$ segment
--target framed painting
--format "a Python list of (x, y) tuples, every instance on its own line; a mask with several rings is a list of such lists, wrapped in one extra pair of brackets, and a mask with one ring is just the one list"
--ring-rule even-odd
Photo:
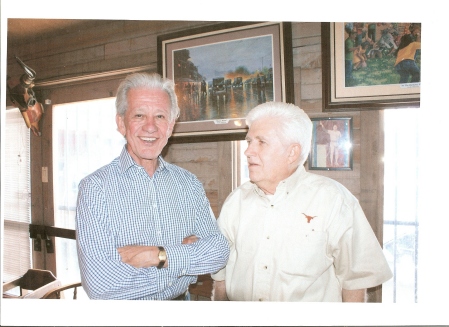
[(420, 107), (421, 36), (421, 23), (380, 23), (334, 22), (321, 24), (322, 42), (322, 55), (323, 65), (322, 70), (323, 84), (323, 111), (340, 111), (413, 107)]
[(271, 101), (294, 102), (291, 37), (291, 24), (282, 22), (227, 22), (165, 35), (158, 36), (158, 73), (174, 81), (180, 111), (180, 116), (175, 126), (173, 137), (184, 136), (204, 136), (217, 135), (233, 135), (234, 139), (243, 139), (247, 129), (245, 118), (247, 113), (258, 104)]
[(352, 117), (345, 117), (339, 118), (333, 117), (331, 118), (311, 118), (313, 124), (312, 135), (312, 143), (308, 161), (308, 168), (311, 170), (352, 170), (353, 166), (352, 127)]

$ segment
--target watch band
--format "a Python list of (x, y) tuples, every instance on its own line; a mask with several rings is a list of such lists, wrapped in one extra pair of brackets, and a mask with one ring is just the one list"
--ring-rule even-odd
[(159, 260), (159, 263), (157, 267), (159, 269), (161, 269), (164, 265), (167, 259), (166, 251), (165, 250), (162, 246), (158, 246), (159, 252), (158, 256)]

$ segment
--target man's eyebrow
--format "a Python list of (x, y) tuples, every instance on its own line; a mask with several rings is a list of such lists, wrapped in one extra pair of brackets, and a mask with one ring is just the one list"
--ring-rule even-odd
[(256, 140), (263, 141), (267, 139), (264, 136), (260, 136), (248, 137), (249, 136), (245, 137), (246, 142), (247, 141)]

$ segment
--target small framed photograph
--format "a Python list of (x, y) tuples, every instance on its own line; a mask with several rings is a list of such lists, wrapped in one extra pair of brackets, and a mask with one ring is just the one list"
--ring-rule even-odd
[(352, 117), (346, 117), (340, 118), (331, 117), (327, 118), (311, 118), (313, 124), (312, 145), (308, 160), (310, 170), (352, 170), (353, 166), (352, 153), (353, 155), (352, 138)]

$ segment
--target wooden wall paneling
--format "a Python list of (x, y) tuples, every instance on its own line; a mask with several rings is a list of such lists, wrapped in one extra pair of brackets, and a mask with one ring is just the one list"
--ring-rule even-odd
[(224, 202), (233, 189), (233, 184), (236, 172), (233, 166), (234, 160), (234, 149), (233, 142), (218, 142), (217, 152), (218, 152), (217, 168), (219, 181), (217, 210), (214, 215), (218, 218), (220, 212)]
[(161, 155), (169, 162), (177, 165), (195, 174), (203, 184), (207, 196), (210, 202), (211, 208), (216, 216), (219, 211), (219, 191), (220, 187), (219, 178), (219, 173), (217, 168), (218, 158), (218, 147), (217, 142), (200, 142), (196, 143), (168, 144)]
[(308, 113), (317, 112), (321, 112), (321, 84), (319, 75), (321, 75), (321, 50), (319, 47), (321, 41), (320, 34), (320, 23), (292, 23), (292, 30), (293, 62), (294, 69), (295, 87), (295, 104), (300, 107)]
[(115, 97), (118, 86), (125, 75), (110, 77), (110, 79), (104, 80), (85, 81), (68, 83), (64, 83), (58, 86), (50, 86), (44, 88), (49, 91), (48, 99), (52, 100), (52, 105), (83, 101), (99, 99), (111, 97)]
[(319, 44), (321, 41), (321, 26), (319, 22), (292, 22), (292, 38), (294, 47), (298, 47), (311, 44)]
[(46, 37), (20, 44), (8, 44), (8, 74), (22, 74), (21, 69), (15, 61), (14, 55), (18, 55), (21, 59), (37, 72), (37, 82), (58, 77), (80, 75), (145, 65), (157, 62), (156, 43), (157, 35), (173, 31), (181, 30), (187, 27), (198, 27), (211, 24), (214, 22), (174, 21), (143, 21), (109, 20), (102, 21), (94, 20), (84, 28), (77, 28), (73, 30), (68, 30), (64, 33), (60, 31), (50, 34)]
[(43, 58), (51, 56), (61, 52), (61, 48), (62, 44), (65, 50), (61, 53), (84, 49), (88, 49), (97, 46), (106, 42), (113, 42), (125, 38), (131, 38), (132, 32), (126, 37), (124, 33), (124, 20), (91, 20), (89, 21), (83, 21), (83, 25), (78, 25), (73, 28), (67, 28), (65, 32), (60, 30), (56, 30), (45, 35), (37, 39), (25, 42), (21, 44), (9, 44), (17, 52), (23, 52), (36, 58)]
[(294, 78), (293, 89), (295, 102), (294, 104), (300, 107), (304, 110), (304, 108), (302, 108), (300, 104), (302, 99), (301, 91), (301, 87), (300, 83), (301, 79), (301, 74), (302, 72), (300, 67), (294, 67), (293, 70), (293, 80)]

